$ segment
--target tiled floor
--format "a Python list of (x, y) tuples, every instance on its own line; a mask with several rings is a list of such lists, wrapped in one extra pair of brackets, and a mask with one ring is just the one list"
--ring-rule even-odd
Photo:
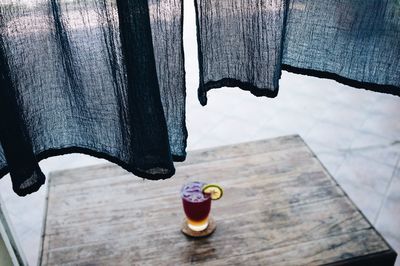
[[(301, 135), (356, 204), (396, 250), (400, 252), (400, 97), (371, 92), (360, 89), (351, 88), (332, 81), (286, 73), (282, 76), (280, 93), (276, 99), (258, 98), (236, 88), (227, 88), (210, 91), (207, 107), (201, 107), (196, 98), (197, 74), (197, 66), (196, 49), (186, 49), (186, 63), (188, 95), (187, 104), (187, 124), (189, 132), (188, 150), (223, 145), (296, 133)], [(0, 193), (9, 212), (16, 234), (31, 265), (35, 265), (38, 253), (45, 200), (46, 188), (42, 187), (40, 191), (24, 198), (19, 198), (13, 194), (8, 175), (0, 181)], [(68, 155), (44, 160), (41, 165), (45, 173), (55, 170), (105, 162), (83, 155)], [(185, 26), (185, 47), (195, 47), (195, 29), (191, 26)], [(186, 25), (193, 25), (192, 7), (187, 5)]]

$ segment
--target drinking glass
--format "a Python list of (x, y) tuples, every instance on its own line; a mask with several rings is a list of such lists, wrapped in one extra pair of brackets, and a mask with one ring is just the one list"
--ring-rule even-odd
[(211, 198), (210, 194), (206, 194), (201, 191), (203, 187), (206, 183), (195, 181), (184, 185), (181, 190), (181, 195), (183, 206), (184, 211), (186, 215), (188, 227), (194, 231), (202, 231), (208, 228), (208, 220), (211, 207)]

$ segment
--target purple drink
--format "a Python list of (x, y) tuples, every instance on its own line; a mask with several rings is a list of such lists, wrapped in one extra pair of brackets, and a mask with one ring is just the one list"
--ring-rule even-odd
[(181, 190), (181, 195), (184, 211), (187, 217), (188, 225), (190, 229), (197, 231), (201, 231), (206, 229), (208, 225), (208, 217), (210, 212), (211, 204), (211, 198), (209, 194), (204, 194), (202, 191), (203, 186), (207, 183), (200, 182), (194, 181), (196, 182), (191, 182), (183, 186)]

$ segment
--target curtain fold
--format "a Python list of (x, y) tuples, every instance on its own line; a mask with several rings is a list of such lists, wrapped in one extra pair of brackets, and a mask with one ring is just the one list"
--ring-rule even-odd
[(31, 139), (27, 134), (26, 128), (21, 118), (21, 114), (16, 100), (19, 96), (15, 94), (11, 76), (10, 68), (5, 57), (5, 49), (3, 41), (0, 38), (0, 122), (0, 142), (4, 156), (5, 156), (11, 176), (14, 191), (17, 191), (19, 195), (24, 195), (36, 191), (45, 182), (45, 178), (39, 167), (32, 149)]
[(148, 0), (149, 9), (150, 13), (151, 29), (153, 40), (153, 45), (156, 63), (158, 80), (160, 89), (161, 98), (168, 129), (169, 141), (174, 161), (183, 161), (186, 157), (187, 133), (185, 117), (186, 99), (185, 69), (183, 43), (183, 16), (184, 8), (182, 0)]

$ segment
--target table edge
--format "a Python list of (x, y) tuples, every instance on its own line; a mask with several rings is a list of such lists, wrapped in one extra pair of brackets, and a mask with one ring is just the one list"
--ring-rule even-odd
[(392, 266), (394, 265), (396, 260), (397, 254), (390, 245), (388, 250), (386, 250), (370, 254), (363, 255), (358, 257), (354, 257), (335, 262), (331, 263), (323, 264), (325, 266), (343, 266), (347, 265), (356, 266), (377, 266), (375, 265), (384, 266)]
[(43, 261), (44, 249), (44, 242), (46, 233), (47, 219), (48, 215), (49, 196), (50, 196), (51, 178), (48, 178), (47, 181), (48, 181), (46, 185), (47, 185), (47, 189), (45, 199), (46, 202), (45, 203), (43, 214), (43, 221), (41, 231), (39, 248), (40, 248), (38, 252), (38, 257), (36, 265), (41, 266)]
[[(338, 189), (339, 189), (343, 192), (345, 197), (350, 203), (360, 214), (364, 219), (370, 226), (371, 228), (377, 235), (386, 245), (388, 249), (383, 251), (377, 252), (356, 257), (349, 258), (344, 260), (332, 263), (324, 264), (323, 265), (335, 266), (344, 265), (351, 265), (360, 266), (369, 265), (374, 266), (378, 265), (382, 266), (389, 265), (391, 266), (395, 264), (397, 254), (393, 248), (377, 229), (359, 208), (328, 170), (315, 153), (302, 137), (300, 135), (300, 138), (309, 151), (311, 152), (318, 161), (326, 173), (336, 185)], [(369, 260), (372, 260), (371, 265)]]

